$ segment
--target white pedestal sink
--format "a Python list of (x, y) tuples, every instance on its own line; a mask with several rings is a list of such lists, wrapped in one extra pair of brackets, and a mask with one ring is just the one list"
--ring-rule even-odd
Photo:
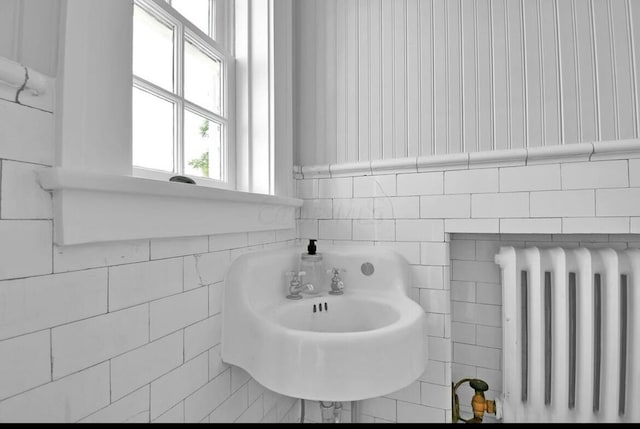
[[(330, 274), (325, 285), (314, 285), (321, 293), (304, 296), (299, 300), (288, 300), (289, 288), (285, 272), (297, 269), (303, 247), (287, 248), (275, 251), (247, 253), (237, 258), (230, 267), (225, 283), (222, 341), (222, 357), (224, 362), (243, 368), (258, 382), (270, 390), (287, 396), (311, 400), (336, 402), (355, 401), (389, 394), (410, 384), (424, 372), (427, 360), (426, 316), (422, 308), (409, 298), (410, 276), (408, 263), (397, 253), (381, 247), (334, 246), (317, 249), (322, 254), (325, 268), (341, 268), (346, 270), (341, 276), (344, 283), (343, 295), (328, 295)], [(374, 267), (373, 273), (365, 275), (360, 267), (367, 262)]]

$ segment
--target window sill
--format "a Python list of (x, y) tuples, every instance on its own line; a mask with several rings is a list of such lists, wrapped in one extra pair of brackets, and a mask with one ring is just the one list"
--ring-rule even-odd
[(221, 233), (246, 232), (295, 228), (295, 210), (302, 205), (303, 200), (228, 190), (174, 182), (165, 182), (128, 176), (110, 175), (56, 168), (40, 171), (39, 179), (42, 189), (52, 192), (54, 213), (54, 242), (59, 245), (68, 245), (112, 241), (209, 235)]

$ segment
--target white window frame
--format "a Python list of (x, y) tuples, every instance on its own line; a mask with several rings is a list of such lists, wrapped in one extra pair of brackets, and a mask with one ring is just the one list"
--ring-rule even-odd
[[(162, 22), (174, 29), (174, 92), (169, 91), (134, 74), (132, 88), (139, 89), (174, 103), (174, 172), (169, 172), (140, 167), (132, 165), (132, 174), (137, 177), (166, 180), (175, 175), (184, 175), (184, 112), (188, 110), (222, 125), (221, 158), (221, 181), (203, 177), (192, 177), (200, 185), (229, 189), (236, 189), (235, 109), (235, 62), (233, 52), (233, 0), (212, 0), (216, 11), (214, 15), (217, 41), (211, 38), (172, 7), (164, 0), (134, 0), (134, 4), (140, 7)], [(222, 89), (221, 111), (219, 115), (187, 100), (184, 95), (184, 56), (185, 44), (188, 40), (208, 55), (221, 61)]]

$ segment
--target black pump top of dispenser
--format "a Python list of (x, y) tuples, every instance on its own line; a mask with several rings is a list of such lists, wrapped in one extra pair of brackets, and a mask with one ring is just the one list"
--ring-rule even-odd
[(310, 239), (307, 248), (307, 253), (302, 253), (301, 258), (305, 261), (321, 261), (323, 258), (321, 253), (317, 253), (316, 251), (316, 247), (315, 242), (318, 241), (314, 239)]

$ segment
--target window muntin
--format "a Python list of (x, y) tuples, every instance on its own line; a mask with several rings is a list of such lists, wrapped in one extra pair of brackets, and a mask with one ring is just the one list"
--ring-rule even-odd
[[(134, 10), (133, 143), (133, 166), (135, 175), (164, 179), (176, 174), (192, 175), (199, 184), (226, 187), (234, 187), (229, 172), (230, 163), (236, 162), (229, 159), (230, 149), (229, 128), (231, 124), (230, 110), (227, 106), (231, 57), (228, 50), (210, 36), (220, 29), (220, 14), (216, 14), (217, 7), (222, 5), (221, 0), (187, 0), (183, 1), (135, 0)], [(187, 20), (187, 16), (193, 17), (194, 22)], [(171, 148), (166, 142), (171, 138)], [(174, 112), (169, 119), (170, 108)]]

